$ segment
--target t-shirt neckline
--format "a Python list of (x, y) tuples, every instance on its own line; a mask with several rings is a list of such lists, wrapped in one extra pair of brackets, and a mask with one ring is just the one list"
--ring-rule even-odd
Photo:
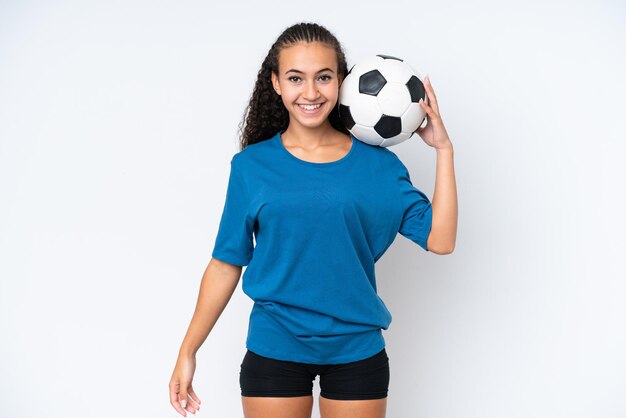
[(348, 153), (341, 158), (337, 160), (328, 162), (314, 162), (303, 160), (297, 157), (287, 150), (284, 146), (281, 139), (281, 135), (285, 132), (285, 130), (281, 130), (274, 136), (274, 140), (279, 148), (289, 157), (297, 162), (301, 164), (317, 167), (326, 167), (336, 165), (341, 163), (349, 159), (355, 151), (357, 145), (355, 144), (359, 141), (352, 135), (350, 137), (352, 142), (351, 147)]

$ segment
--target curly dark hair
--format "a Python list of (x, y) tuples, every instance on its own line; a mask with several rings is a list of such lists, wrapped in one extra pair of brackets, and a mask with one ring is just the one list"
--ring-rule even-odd
[[(289, 124), (289, 114), (280, 97), (272, 86), (271, 72), (278, 74), (278, 59), (280, 51), (301, 42), (309, 43), (314, 42), (321, 42), (336, 51), (338, 74), (343, 78), (349, 72), (342, 46), (335, 36), (328, 30), (319, 24), (301, 22), (289, 27), (279, 36), (270, 49), (261, 66), (249, 103), (244, 112), (244, 118), (239, 126), (240, 134), (240, 151), (249, 145), (269, 139), (282, 130), (286, 130)], [(332, 126), (337, 130), (345, 134), (350, 134), (339, 118), (338, 107), (338, 101), (328, 118)]]

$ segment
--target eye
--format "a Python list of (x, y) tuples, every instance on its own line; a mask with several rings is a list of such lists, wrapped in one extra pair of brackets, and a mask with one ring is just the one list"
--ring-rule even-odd
[[(328, 81), (333, 78), (332, 77), (328, 75), (323, 75), (318, 78), (326, 78), (322, 81)], [(287, 79), (291, 81), (292, 81), (295, 79), (301, 80), (299, 76), (292, 76)], [(297, 82), (298, 81), (293, 81), (295, 82)]]

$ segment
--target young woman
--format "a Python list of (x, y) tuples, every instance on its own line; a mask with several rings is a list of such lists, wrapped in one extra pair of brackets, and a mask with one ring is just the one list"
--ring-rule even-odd
[(398, 232), (432, 253), (449, 255), (455, 244), (457, 212), (452, 145), (442, 122), (434, 92), (426, 76), (426, 88), (430, 105), (420, 102), (427, 113), (427, 125), (416, 131), (427, 144), (437, 150), (436, 184), (432, 206), (426, 195), (412, 185), (406, 168), (393, 151), (356, 140), (338, 119), (338, 94), (348, 68), (340, 43), (326, 28), (312, 23), (300, 23), (286, 29), (271, 48), (262, 65), (247, 111), (240, 150), (232, 157), (226, 199), (212, 256), (201, 283), (197, 307), (183, 342), (169, 386), (171, 404), (181, 415), (199, 410), (200, 401), (192, 386), (196, 353), (224, 309), (238, 283), (244, 265), (243, 291), (255, 301), (250, 317), (245, 355), (241, 364), (240, 385), (245, 418), (310, 418), (313, 404), (312, 387), (317, 374), (321, 377), (319, 405), (322, 418), (381, 418), (385, 416), (390, 364), (381, 330), (389, 327), (391, 315), (377, 294), (374, 264), (391, 244)]

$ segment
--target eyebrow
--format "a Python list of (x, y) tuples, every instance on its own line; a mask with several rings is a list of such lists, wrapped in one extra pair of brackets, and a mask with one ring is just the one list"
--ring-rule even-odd
[[(285, 74), (286, 74), (290, 72), (293, 72), (301, 74), (303, 74), (303, 72), (299, 70), (295, 69), (291, 69), (285, 72)], [(335, 72), (331, 69), (329, 68), (325, 68), (320, 70), (315, 74), (325, 71), (329, 71), (334, 73)]]

